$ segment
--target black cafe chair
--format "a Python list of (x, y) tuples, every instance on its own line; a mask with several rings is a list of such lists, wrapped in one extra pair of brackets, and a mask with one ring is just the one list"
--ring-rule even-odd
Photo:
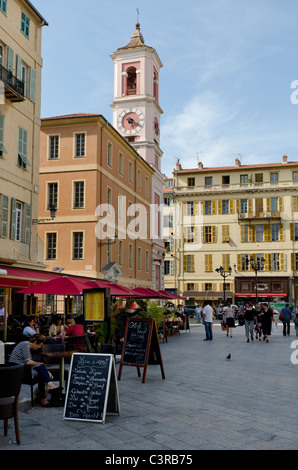
[(21, 444), (18, 417), (18, 400), (21, 387), (23, 374), (24, 370), (24, 366), (12, 363), (0, 365), (0, 419), (4, 421), (4, 436), (7, 436), (8, 428), (8, 419), (14, 418), (14, 425), (17, 444)]

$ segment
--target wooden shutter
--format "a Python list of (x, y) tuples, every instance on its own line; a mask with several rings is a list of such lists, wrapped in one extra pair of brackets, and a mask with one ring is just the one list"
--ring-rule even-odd
[(272, 269), (272, 257), (271, 253), (267, 253), (263, 256), (265, 256), (265, 263), (264, 270), (267, 271), (271, 271)]
[(256, 226), (254, 225), (248, 227), (248, 241), (251, 242), (255, 242), (256, 236)]
[(236, 201), (236, 213), (239, 214), (240, 212), (240, 201), (238, 198)]
[(267, 242), (271, 241), (271, 227), (268, 223), (268, 225), (264, 225), (264, 241)]
[(216, 231), (217, 227), (216, 226), (212, 226), (211, 238), (211, 242), (214, 243), (216, 243)]
[(218, 200), (218, 214), (221, 215), (222, 213), (222, 200)]
[(36, 98), (36, 84), (37, 74), (36, 69), (32, 68), (30, 70), (30, 82), (29, 99), (33, 102), (35, 102)]
[(14, 240), (15, 240), (16, 234), (16, 200), (17, 199), (13, 198), (11, 200), (11, 214), (10, 233), (10, 238)]
[(1, 196), (1, 230), (0, 234), (1, 238), (7, 238), (8, 236), (8, 196), (2, 195)]
[(232, 214), (234, 213), (234, 200), (229, 200), (229, 213)]
[(242, 254), (237, 254), (237, 271), (240, 271), (238, 272), (242, 271), (241, 255)]
[(293, 196), (293, 211), (296, 212), (298, 211), (298, 196)]
[(248, 199), (248, 215), (251, 216), (252, 214), (252, 199)]
[(280, 269), (281, 271), (285, 271), (285, 257), (284, 253), (281, 253), (279, 254), (280, 258)]
[(244, 243), (245, 241), (245, 225), (241, 225), (240, 228), (241, 232), (240, 235), (240, 239), (241, 243)]
[(266, 198), (266, 210), (267, 212), (271, 212), (271, 200), (270, 198)]
[(211, 211), (212, 215), (216, 215), (216, 201), (214, 200), (212, 200), (211, 205), (212, 205), (212, 209)]
[(279, 241), (284, 241), (284, 230), (283, 225), (281, 222), (279, 225)]
[(283, 211), (283, 199), (284, 198), (280, 197), (278, 199), (278, 211), (281, 212)]
[(19, 80), (22, 80), (22, 61), (21, 56), (17, 54), (16, 57), (16, 75)]
[(29, 244), (30, 244), (31, 234), (31, 205), (26, 204), (25, 207), (24, 234), (24, 243)]
[(291, 253), (291, 270), (294, 270), (292, 271), (296, 270), (295, 267), (295, 254), (293, 253)]
[(7, 67), (8, 71), (12, 73), (13, 71), (13, 67), (14, 53), (12, 48), (8, 46), (7, 47)]
[(290, 240), (293, 241), (294, 241), (295, 235), (294, 227), (294, 223), (290, 223)]

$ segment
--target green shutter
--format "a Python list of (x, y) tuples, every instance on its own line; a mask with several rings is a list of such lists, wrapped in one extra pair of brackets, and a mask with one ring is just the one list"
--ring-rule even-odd
[(21, 56), (17, 54), (16, 57), (16, 75), (19, 80), (22, 80), (22, 61)]
[(18, 151), (18, 155), (22, 162), (25, 169), (26, 165), (32, 166), (31, 165), (27, 158), (27, 140), (28, 132), (24, 129), (20, 127), (19, 128), (19, 136)]
[(14, 53), (12, 48), (8, 46), (7, 47), (7, 67), (8, 71), (13, 72), (13, 61)]
[(36, 82), (37, 74), (36, 69), (32, 68), (30, 70), (30, 84), (29, 99), (33, 102), (35, 102), (36, 98)]
[(10, 238), (14, 240), (15, 240), (16, 234), (16, 200), (17, 199), (13, 198), (11, 200), (11, 214), (10, 233)]
[(8, 234), (8, 196), (2, 195), (1, 196), (1, 225), (0, 234), (1, 238), (7, 238)]
[(25, 214), (24, 238), (24, 242), (28, 244), (30, 244), (31, 232), (31, 206), (27, 204), (25, 206)]

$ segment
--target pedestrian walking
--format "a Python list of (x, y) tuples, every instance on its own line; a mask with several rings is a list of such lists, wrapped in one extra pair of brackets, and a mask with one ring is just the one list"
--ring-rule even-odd
[(296, 313), (296, 315), (294, 319), (295, 330), (296, 332), (296, 336), (298, 336), (298, 313)]
[(254, 321), (256, 317), (256, 312), (254, 308), (253, 307), (251, 302), (247, 302), (246, 304), (246, 308), (244, 314), (245, 325), (245, 329), (247, 340), (247, 342), (250, 342), (249, 335), (250, 335), (252, 342), (254, 339), (253, 333), (254, 331)]
[(197, 304), (196, 309), (195, 307), (196, 320), (196, 324), (201, 323), (201, 318), (202, 312), (203, 310), (201, 306)]
[(213, 340), (213, 335), (212, 326), (214, 314), (214, 310), (213, 309), (210, 305), (208, 301), (205, 301), (203, 311), (203, 323), (205, 327), (206, 337), (203, 341), (209, 341)]
[(261, 310), (259, 317), (261, 317), (262, 326), (263, 334), (263, 341), (269, 342), (269, 338), (267, 337), (271, 336), (272, 324), (272, 320), (277, 326), (277, 323), (274, 317), (274, 313), (267, 303), (264, 303)]
[(291, 315), (291, 311), (289, 307), (289, 306), (288, 302), (285, 307), (281, 310), (281, 313), (279, 317), (283, 324), (283, 336), (290, 335), (290, 325)]
[(226, 309), (225, 307), (224, 319), (226, 323), (227, 328), (227, 332), (226, 334), (228, 338), (230, 336), (232, 339), (232, 329), (235, 328), (235, 313), (230, 303), (228, 303)]

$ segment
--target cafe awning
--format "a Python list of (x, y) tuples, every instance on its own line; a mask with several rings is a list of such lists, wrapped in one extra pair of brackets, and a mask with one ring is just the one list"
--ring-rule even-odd
[(50, 280), (55, 279), (60, 277), (60, 275), (47, 271), (35, 270), (23, 268), (0, 265), (0, 269), (6, 270), (7, 275), (3, 276), (0, 273), (0, 288), (18, 288), (20, 289), (35, 286), (41, 282), (45, 282)]

